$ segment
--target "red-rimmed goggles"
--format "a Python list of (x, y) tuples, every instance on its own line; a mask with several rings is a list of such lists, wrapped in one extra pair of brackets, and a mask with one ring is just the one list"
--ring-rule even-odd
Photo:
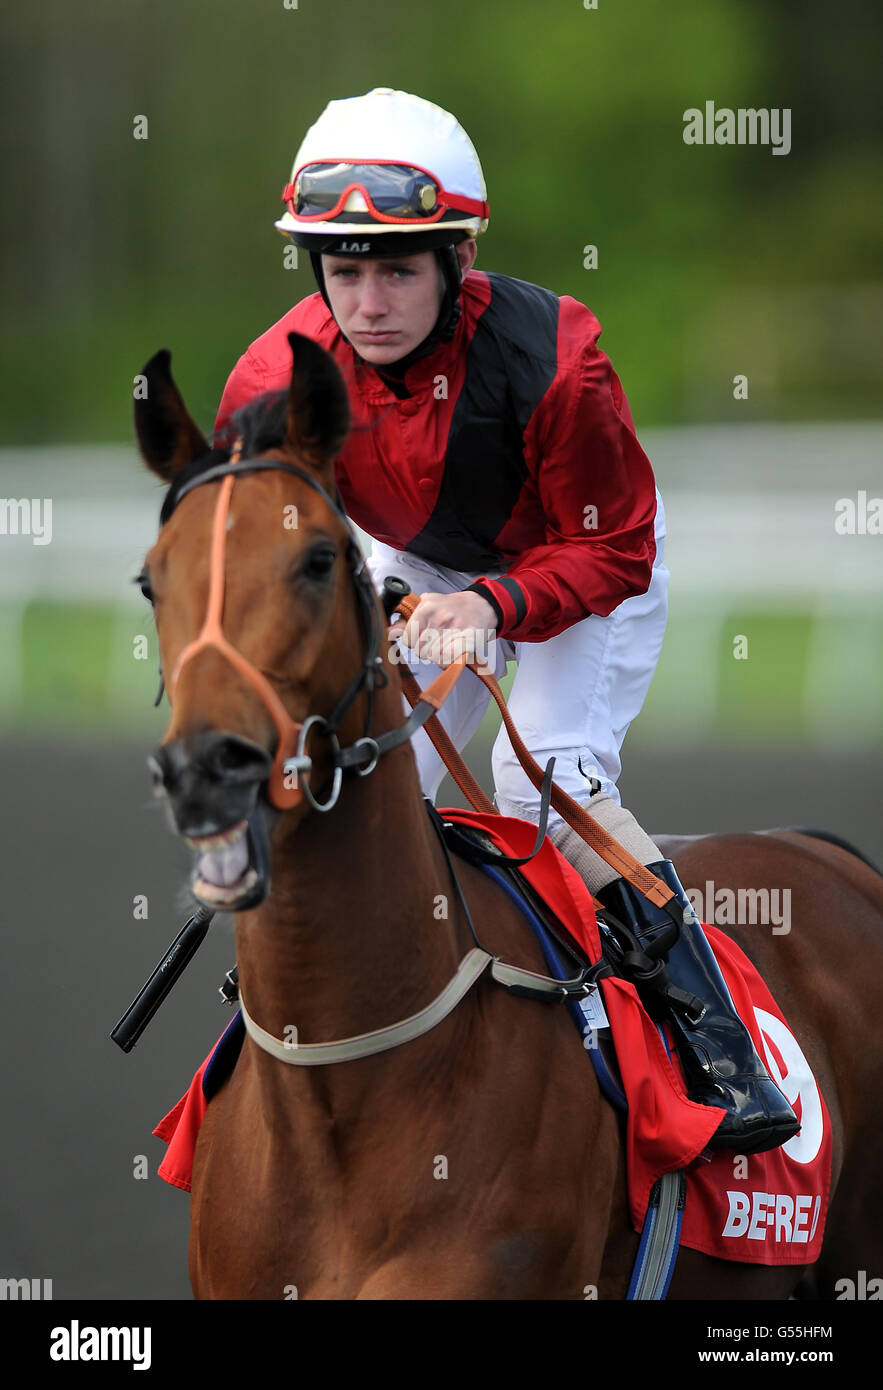
[[(343, 210), (349, 194), (356, 190), (362, 194), (372, 216), (379, 221), (389, 223), (433, 223), (439, 221), (449, 210), (487, 219), (490, 215), (487, 202), (447, 192), (434, 175), (418, 166), (388, 161), (357, 162), (345, 161), (322, 161), (307, 164), (297, 171), (294, 180), (283, 189), (282, 198), (292, 216), (300, 220), (329, 220), (337, 217)], [(351, 216), (358, 220), (359, 212), (351, 212)]]

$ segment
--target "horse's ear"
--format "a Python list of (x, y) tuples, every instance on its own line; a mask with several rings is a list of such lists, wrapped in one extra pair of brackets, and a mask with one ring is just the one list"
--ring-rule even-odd
[(286, 432), (286, 445), (305, 461), (321, 465), (333, 459), (343, 445), (349, 430), (350, 416), (348, 396), (343, 376), (331, 355), (312, 339), (297, 333), (289, 333), (288, 338), (293, 358)]
[(134, 403), (134, 423), (140, 451), (147, 466), (166, 482), (171, 482), (180, 470), (194, 459), (208, 452), (210, 446), (188, 412), (170, 372), (171, 353), (164, 349), (156, 353), (143, 368)]

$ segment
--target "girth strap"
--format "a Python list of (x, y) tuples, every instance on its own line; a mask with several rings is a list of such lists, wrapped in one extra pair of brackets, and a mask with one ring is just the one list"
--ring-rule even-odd
[(490, 954), (476, 947), (463, 958), (455, 975), (431, 1004), (408, 1018), (387, 1027), (345, 1039), (315, 1044), (288, 1043), (281, 1041), (259, 1026), (248, 1014), (240, 989), (239, 1002), (245, 1027), (249, 1035), (262, 1049), (278, 1059), (291, 1065), (310, 1066), (341, 1062), (374, 1055), (414, 1039), (429, 1031), (450, 1014), (493, 960)]
[[(396, 1047), (430, 1031), (453, 1011), (490, 964), (492, 978), (513, 993), (555, 1002), (577, 991), (585, 995), (590, 986), (576, 981), (563, 981), (504, 963), (479, 947), (473, 947), (462, 960), (456, 973), (435, 1000), (417, 1013), (393, 1025), (349, 1038), (317, 1044), (304, 1044), (279, 1040), (256, 1023), (247, 1011), (240, 987), (239, 1004), (247, 1033), (265, 1051), (277, 1059), (292, 1065), (310, 1066), (331, 1064), (371, 1056)], [(585, 978), (593, 977), (598, 971), (586, 970)]]

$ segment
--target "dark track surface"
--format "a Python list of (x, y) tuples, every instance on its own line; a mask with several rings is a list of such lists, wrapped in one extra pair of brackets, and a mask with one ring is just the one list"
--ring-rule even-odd
[[(52, 1278), (54, 1299), (188, 1299), (187, 1254), (189, 1198), (155, 1176), (165, 1148), (150, 1131), (177, 1100), (231, 1015), (215, 993), (234, 956), (230, 918), (216, 919), (205, 945), (134, 1051), (126, 1057), (107, 1035), (189, 912), (181, 892), (190, 858), (152, 806), (143, 745), (86, 746), (9, 742), (0, 744), (3, 795), (5, 1136), (2, 1153), (2, 1278)], [(695, 833), (805, 823), (843, 835), (878, 863), (883, 862), (883, 819), (880, 814), (881, 759), (870, 756), (768, 755), (714, 750), (650, 757), (632, 748), (621, 784), (624, 797), (650, 832)], [(133, 897), (148, 894), (149, 920), (133, 920)], [(132, 1168), (137, 1155), (147, 1155), (150, 1177), (136, 1182)], [(462, 804), (446, 781), (438, 804)]]

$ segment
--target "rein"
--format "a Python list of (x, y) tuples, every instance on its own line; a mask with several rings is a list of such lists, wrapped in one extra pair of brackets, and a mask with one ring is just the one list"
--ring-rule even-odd
[[(650, 901), (663, 909), (675, 896), (673, 890), (624, 849), (584, 808), (553, 782), (551, 786), (551, 804), (591, 848)], [(499, 814), (496, 807), (485, 794), (471, 773), (440, 722), (432, 719), (426, 731), (458, 786), (476, 811)], [(543, 773), (524, 744), (510, 716), (506, 702), (497, 680), (487, 668), (473, 667), (474, 672), (489, 690), (499, 708), (514, 750), (524, 770), (537, 790), (542, 790)], [(413, 708), (420, 696), (420, 686), (409, 670), (402, 668), (401, 675), (403, 688)], [(419, 601), (418, 595), (411, 594), (396, 605), (406, 619), (410, 618)]]

